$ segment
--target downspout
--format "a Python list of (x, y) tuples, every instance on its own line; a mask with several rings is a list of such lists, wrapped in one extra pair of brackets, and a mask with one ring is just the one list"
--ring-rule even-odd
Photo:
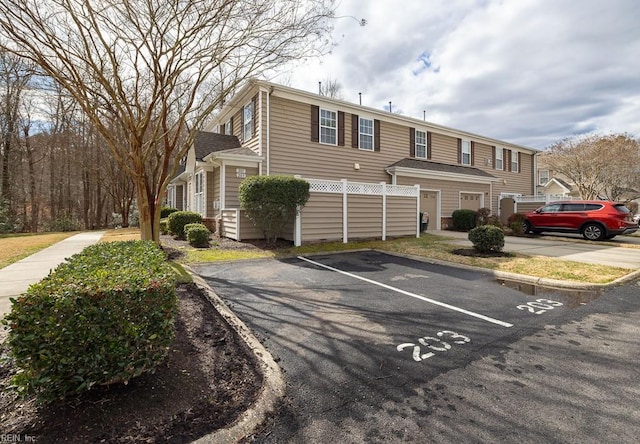
[(270, 120), (271, 122), (270, 115), (270, 99), (271, 95), (274, 91), (274, 87), (272, 85), (267, 96), (267, 105), (266, 140), (266, 166), (267, 172), (266, 170), (266, 175), (270, 175)]

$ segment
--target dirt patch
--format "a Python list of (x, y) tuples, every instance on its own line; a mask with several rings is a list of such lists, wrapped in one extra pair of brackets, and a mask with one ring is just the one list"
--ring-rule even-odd
[(462, 248), (460, 249), (456, 249), (452, 251), (453, 254), (470, 257), (488, 258), (503, 257), (514, 257), (513, 253), (505, 252), (492, 252), (482, 253), (478, 251), (473, 248)]
[(98, 388), (72, 399), (47, 405), (37, 405), (33, 399), (16, 399), (7, 388), (16, 369), (6, 357), (6, 349), (1, 350), (3, 357), (0, 361), (0, 435), (20, 437), (23, 442), (32, 437), (37, 443), (83, 443), (92, 442), (115, 443), (178, 443), (189, 442), (230, 424), (254, 402), (262, 384), (262, 377), (255, 359), (244, 343), (215, 309), (197, 286), (190, 284), (178, 287), (179, 309), (176, 325), (176, 337), (165, 361), (154, 373), (141, 376), (124, 385)]

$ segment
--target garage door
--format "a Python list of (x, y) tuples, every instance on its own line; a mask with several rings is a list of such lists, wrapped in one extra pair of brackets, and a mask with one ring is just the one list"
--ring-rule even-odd
[(460, 209), (466, 209), (476, 211), (481, 208), (481, 195), (476, 193), (460, 193)]

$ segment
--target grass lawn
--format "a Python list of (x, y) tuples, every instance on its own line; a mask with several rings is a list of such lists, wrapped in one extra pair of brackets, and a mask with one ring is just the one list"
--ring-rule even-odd
[(0, 235), (0, 268), (3, 268), (51, 245), (67, 238), (77, 233), (75, 232), (67, 232), (63, 233), (27, 234), (12, 234)]

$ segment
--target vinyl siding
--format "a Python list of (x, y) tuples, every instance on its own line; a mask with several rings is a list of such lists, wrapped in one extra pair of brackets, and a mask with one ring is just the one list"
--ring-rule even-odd
[(309, 242), (331, 240), (342, 240), (343, 234), (342, 202), (343, 196), (339, 194), (311, 193), (310, 199), (301, 211), (302, 242)]
[[(240, 183), (245, 179), (236, 177), (236, 167), (228, 165), (225, 168), (226, 172), (225, 183), (225, 208), (236, 208), (240, 206), (238, 194), (238, 190)], [(252, 176), (258, 174), (258, 168), (240, 167), (246, 170), (246, 177)]]
[(382, 196), (349, 195), (347, 207), (348, 209), (348, 239), (363, 238), (380, 238), (382, 235), (382, 217), (383, 213), (382, 202)]
[(453, 164), (458, 164), (457, 160), (458, 152), (457, 138), (456, 138), (436, 133), (432, 133), (432, 156), (431, 160), (437, 162)]
[(387, 196), (387, 237), (410, 236), (415, 236), (417, 229), (417, 199), (413, 198), (407, 198), (392, 196)]
[[(408, 157), (409, 143), (409, 131), (401, 126), (381, 122), (381, 147), (379, 152), (365, 151), (351, 147), (351, 114), (345, 112), (345, 146), (333, 146), (311, 141), (311, 106), (277, 97), (271, 97), (270, 164), (271, 174), (299, 174), (305, 177), (331, 179), (335, 180), (346, 178), (356, 181), (371, 182), (389, 181), (389, 176), (383, 169), (402, 158)], [(360, 170), (354, 170), (354, 163), (359, 164)]]
[[(212, 200), (215, 201), (219, 201), (221, 200), (220, 189), (220, 168), (215, 168), (213, 172), (213, 195)], [(214, 215), (219, 214), (219, 210), (214, 210)]]
[(240, 212), (240, 240), (255, 239), (261, 239), (264, 237), (260, 231), (256, 228), (252, 220), (249, 219), (246, 214), (246, 211), (242, 210)]

